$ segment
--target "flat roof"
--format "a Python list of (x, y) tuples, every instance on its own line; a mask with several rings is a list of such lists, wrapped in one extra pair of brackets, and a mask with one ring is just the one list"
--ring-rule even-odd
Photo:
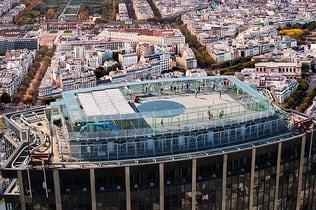
[[(185, 104), (187, 99), (188, 104), (185, 105), (186, 108), (193, 108), (215, 104), (225, 104), (228, 102), (224, 100), (215, 100), (220, 97), (209, 96), (211, 98), (203, 97), (208, 100), (199, 99), (199, 103), (194, 100), (194, 92), (198, 85), (203, 86), (204, 91), (204, 95), (211, 94), (209, 90), (213, 84), (217, 87), (215, 92), (219, 92), (223, 93), (225, 88), (224, 82), (229, 81), (231, 87), (233, 86), (242, 93), (246, 93), (254, 100), (258, 102), (267, 102), (267, 99), (256, 90), (251, 87), (247, 83), (243, 82), (232, 76), (211, 76), (207, 77), (171, 78), (155, 80), (150, 80), (128, 83), (105, 85), (94, 87), (76, 90), (67, 91), (62, 93), (62, 99), (56, 102), (51, 103), (51, 108), (64, 105), (68, 111), (68, 114), (72, 122), (79, 122), (89, 120), (88, 118), (95, 120), (98, 116), (102, 117), (112, 115), (134, 114), (135, 110), (130, 106), (129, 101), (133, 101), (137, 95), (142, 95), (141, 101), (151, 101), (160, 99), (173, 100), (176, 98), (183, 104)], [(180, 90), (187, 84), (194, 84), (191, 90), (191, 97), (185, 97), (189, 95)], [(159, 90), (163, 88), (162, 92), (167, 92), (166, 89), (170, 89), (173, 83), (178, 89), (178, 91), (170, 91), (166, 94), (159, 95)], [(236, 99), (231, 98), (230, 101), (236, 101)], [(148, 90), (148, 94), (143, 92)]]
[(79, 93), (77, 94), (79, 102), (81, 107), (84, 111), (83, 111), (86, 116), (97, 116), (101, 114), (103, 115), (122, 114), (131, 114), (136, 112), (129, 106), (128, 102), (124, 97), (120, 91), (119, 89), (107, 89), (105, 90), (96, 91), (84, 93)]

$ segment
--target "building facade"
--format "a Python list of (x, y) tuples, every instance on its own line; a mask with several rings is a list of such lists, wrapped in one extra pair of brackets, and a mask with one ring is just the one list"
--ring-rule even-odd
[(39, 42), (38, 38), (13, 38), (9, 37), (11, 38), (4, 38), (0, 39), (0, 52), (4, 52), (7, 50), (21, 50), (25, 49), (30, 50), (39, 50)]
[(302, 63), (295, 63), (271, 62), (261, 62), (255, 64), (255, 69), (257, 73), (265, 73), (269, 75), (270, 74), (279, 73), (286, 77), (288, 79), (294, 79), (301, 78), (302, 74), (301, 67), (302, 69)]

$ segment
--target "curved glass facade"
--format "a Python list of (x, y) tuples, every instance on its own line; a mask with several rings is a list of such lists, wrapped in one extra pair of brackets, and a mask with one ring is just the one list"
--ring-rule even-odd
[[(228, 152), (156, 163), (138, 164), (127, 162), (117, 165), (100, 165), (91, 163), (81, 166), (71, 162), (65, 166), (56, 164), (46, 166), (45, 170), (48, 192), (43, 186), (44, 169), (29, 169), (30, 181), (26, 169), (20, 169), (23, 173), (17, 178), (23, 180), (23, 190), (17, 194), (6, 194), (7, 209), (22, 209), (20, 199), (14, 200), (16, 196), (24, 198), (26, 209), (144, 209), (170, 209), (174, 210), (187, 209), (255, 209), (316, 209), (315, 196), (315, 174), (313, 168), (313, 161), (316, 157), (315, 139), (311, 146), (312, 134), (306, 134), (246, 149), (232, 151)], [(19, 208), (12, 207), (19, 203)]]

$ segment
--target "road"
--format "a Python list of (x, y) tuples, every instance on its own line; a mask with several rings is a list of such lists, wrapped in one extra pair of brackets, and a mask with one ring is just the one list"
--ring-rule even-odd
[(14, 112), (27, 109), (31, 107), (28, 105), (21, 104), (15, 105), (11, 103), (12, 104), (6, 104), (5, 110), (0, 110), (0, 115), (2, 115), (7, 113)]

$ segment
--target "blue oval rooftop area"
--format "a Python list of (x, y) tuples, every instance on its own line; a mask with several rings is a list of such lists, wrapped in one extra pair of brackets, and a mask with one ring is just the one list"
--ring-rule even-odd
[(176, 116), (184, 113), (185, 109), (185, 106), (182, 104), (174, 101), (160, 100), (155, 100), (157, 101), (153, 101), (145, 102), (137, 106), (138, 111), (146, 116), (161, 117), (165, 117)]

